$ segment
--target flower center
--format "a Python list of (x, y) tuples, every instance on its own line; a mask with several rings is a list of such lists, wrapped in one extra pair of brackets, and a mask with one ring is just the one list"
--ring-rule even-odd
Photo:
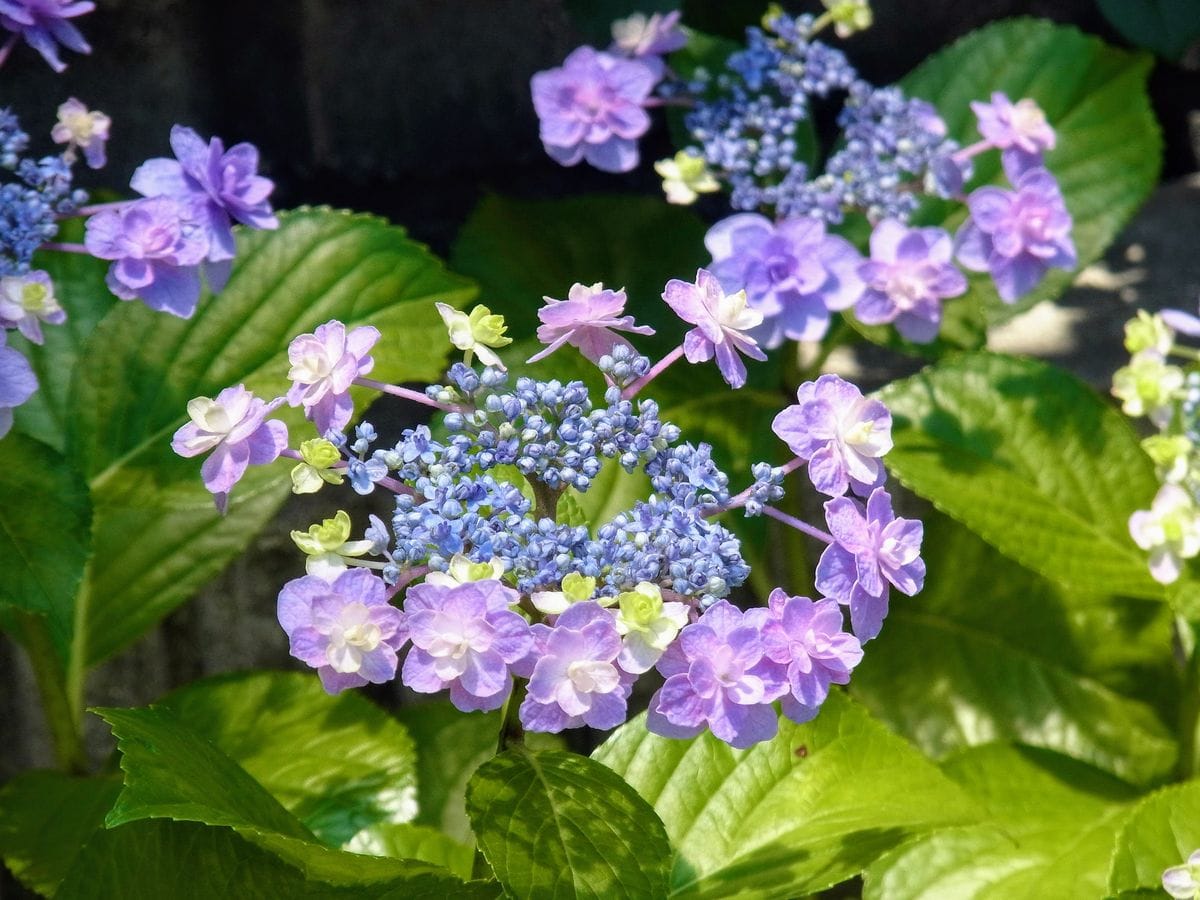
[(615, 667), (610, 663), (594, 660), (585, 660), (570, 663), (567, 669), (567, 676), (577, 691), (581, 693), (607, 693), (612, 691), (616, 686), (619, 679)]

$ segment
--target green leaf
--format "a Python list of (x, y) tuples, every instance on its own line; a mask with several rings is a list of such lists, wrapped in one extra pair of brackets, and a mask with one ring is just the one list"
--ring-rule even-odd
[[(311, 876), (246, 840), (228, 828), (164, 820), (148, 820), (97, 832), (83, 849), (56, 896), (56, 900), (163, 900), (213, 900), (218, 897), (245, 900), (438, 900), (448, 897), (482, 900), (500, 895), (496, 885), (477, 882), (467, 885), (447, 875), (430, 871), (384, 874), (361, 873), (358, 879), (336, 879), (332, 881)], [(351, 861), (372, 862), (370, 858), (345, 854)]]
[(663, 822), (675, 851), (670, 896), (788, 898), (820, 891), (859, 873), (883, 852), (924, 831), (970, 819), (977, 810), (961, 791), (912, 747), (888, 731), (839, 691), (833, 692), (816, 720), (800, 727), (782, 719), (778, 737), (745, 751), (734, 750), (707, 733), (687, 742), (649, 735), (641, 717), (619, 728), (593, 756), (614, 770), (651, 803)]
[(653, 898), (666, 896), (670, 849), (661, 822), (644, 800), (610, 770), (589, 759), (561, 751), (534, 752), (519, 750), (504, 752), (480, 766), (468, 785), (467, 810), (481, 849), (510, 896), (556, 898), (627, 896)]
[(1107, 886), (1112, 893), (1142, 887), (1161, 888), (1161, 875), (1166, 868), (1183, 864), (1191, 853), (1200, 847), (1200, 779), (1169, 786), (1144, 799), (1129, 818), (1117, 842)]
[(364, 828), (380, 824), (408, 822), (417, 814), (416, 750), (404, 726), (355, 692), (329, 696), (313, 676), (301, 673), (259, 672), (216, 677), (189, 684), (160, 702), (242, 768), (325, 843), (339, 847)]
[(0, 856), (11, 871), (26, 887), (50, 897), (70, 868), (81, 847), (96, 829), (102, 827), (105, 815), (115, 800), (122, 784), (116, 777), (80, 778), (53, 772), (34, 771), (25, 773), (6, 783), (0, 791)]
[(983, 806), (987, 813), (976, 823), (923, 836), (885, 856), (867, 872), (864, 900), (912, 900), (939, 897), (1003, 900), (1014, 897), (1052, 897), (1056, 900), (1090, 900), (1103, 895), (1113, 843), (1136, 795), (1132, 788), (1078, 763), (1049, 753), (996, 744), (968, 751), (948, 761), (943, 769)]
[(401, 824), (383, 823), (369, 827), (356, 834), (343, 848), (358, 854), (425, 861), (443, 867), (459, 878), (467, 880), (472, 876), (475, 853), (474, 845), (462, 843), (433, 828), (407, 823)]
[(459, 842), (473, 844), (474, 840), (465, 807), (466, 785), (477, 767), (494, 755), (501, 724), (499, 712), (463, 714), (448, 702), (426, 702), (400, 708), (398, 715), (416, 744), (417, 758), (418, 814), (414, 822), (436, 828)]
[[(1045, 155), (1047, 167), (1060, 182), (1067, 207), (1073, 217), (1079, 269), (1098, 259), (1156, 185), (1161, 165), (1162, 141), (1145, 87), (1152, 58), (1116, 49), (1071, 27), (1033, 19), (1013, 19), (986, 25), (929, 58), (899, 83), (908, 93), (934, 103), (947, 124), (949, 135), (966, 145), (979, 140), (970, 101), (987, 101), (994, 90), (1015, 99), (1029, 97), (1038, 103), (1057, 132), (1057, 146)], [(1000, 323), (1043, 300), (1055, 298), (1069, 286), (1075, 274), (1052, 268), (1038, 288), (1015, 305), (1003, 305), (986, 273), (971, 276), (969, 294), (946, 305), (946, 331), (960, 329), (959, 320), (974, 318), (980, 306), (989, 325)], [(967, 216), (962, 205), (935, 201), (922, 208), (916, 220), (923, 224), (940, 224), (953, 231)], [(1002, 182), (999, 154), (991, 151), (976, 158), (972, 186)]]
[[(211, 396), (237, 382), (270, 398), (286, 388), (286, 348), (291, 338), (335, 317), (349, 325), (374, 324), (384, 336), (373, 352), (376, 363), (372, 376), (388, 382), (436, 378), (449, 347), (434, 301), (462, 304), (475, 294), (471, 283), (449, 273), (421, 246), (406, 238), (403, 230), (371, 217), (324, 210), (302, 210), (282, 215), (279, 231), (239, 233), (239, 252), (229, 284), (220, 296), (203, 299), (194, 317), (187, 321), (153, 312), (138, 303), (121, 304), (97, 327), (78, 363), (71, 404), (73, 412), (68, 455), (89, 475), (96, 514), (94, 557), (82, 597), (86, 664), (94, 665), (132, 641), (224, 567), (275, 512), (289, 490), (287, 464), (251, 468), (235, 490), (228, 515), (220, 518), (199, 478), (199, 461), (176, 458), (170, 448), (171, 435), (186, 421), (186, 402), (196, 396)], [(311, 432), (294, 409), (280, 415), (293, 429), (293, 441)]]
[(1178, 62), (1200, 38), (1200, 2), (1196, 0), (1139, 0), (1131, 3), (1126, 0), (1096, 0), (1106, 19), (1131, 43), (1144, 47)]
[(556, 522), (573, 527), (584, 526), (589, 526), (589, 522), (579, 502), (579, 495), (572, 490), (564, 493), (559, 497), (556, 512)]
[(1114, 687), (1139, 692), (1147, 702), (1156, 700), (1162, 688), (1172, 704), (1180, 682), (1170, 663), (1171, 621), (1166, 605), (1136, 600), (1076, 597), (1029, 571), (1010, 563), (971, 533), (940, 515), (926, 516), (927, 588), (914, 599), (894, 596), (884, 630), (869, 647), (851, 682), (851, 691), (883, 721), (936, 758), (958, 749), (997, 740), (1011, 740), (1056, 751), (1141, 784), (1167, 776), (1179, 752), (1175, 741), (1147, 703), (1121, 695)]
[(13, 432), (0, 442), (0, 573), (0, 607), (8, 606), (45, 617), (48, 632), (60, 664), (65, 665), (70, 652), (75, 622), (75, 598), (90, 550), (92, 511), (85, 482), (60, 453), (32, 438)]
[[(33, 267), (48, 272), (53, 282), (56, 296), (68, 316), (66, 321), (58, 325), (43, 327), (44, 344), (35, 345), (14, 332), (10, 333), (11, 345), (18, 348), (29, 360), (38, 378), (39, 389), (29, 400), (14, 411), (15, 429), (48, 444), (60, 453), (65, 451), (67, 425), (70, 414), (68, 402), (73, 371), (85, 341), (99, 322), (118, 302), (105, 285), (104, 278), (110, 263), (85, 254), (60, 252), (42, 252), (35, 257)], [(84, 230), (82, 220), (73, 220), (64, 224), (58, 239), (65, 241), (82, 241)]]
[(879, 395), (893, 412), (895, 447), (887, 456), (887, 466), (903, 484), (984, 538), (1008, 557), (1065, 586), (1098, 594), (1118, 593), (1150, 599), (1162, 599), (1164, 589), (1150, 578), (1144, 554), (1132, 543), (1127, 526), (1130, 514), (1153, 498), (1157, 486), (1152, 467), (1128, 421), (1087, 386), (1065, 372), (1040, 362), (981, 352), (954, 357), (886, 387)]

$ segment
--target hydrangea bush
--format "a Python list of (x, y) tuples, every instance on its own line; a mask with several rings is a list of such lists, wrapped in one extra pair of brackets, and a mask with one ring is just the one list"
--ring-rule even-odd
[[(27, 888), (48, 897), (679, 897), (911, 896), (1196, 897), (1200, 888), (1200, 653), (1200, 477), (1197, 472), (1200, 319), (1182, 310), (1137, 314), (1109, 398), (1053, 365), (985, 350), (988, 328), (1057, 293), (1108, 245), (1157, 180), (1160, 147), (1145, 93), (1146, 61), (1067, 28), (1023, 19), (992, 24), (933, 57), (899, 85), (869, 85), (835, 42), (873, 25), (864, 0), (827, 0), (816, 16), (772, 7), (735, 42), (696, 31), (679, 11), (637, 12), (530, 79), (529, 114), (553, 163), (629, 173), (669, 130), (676, 152), (652, 163), (665, 195), (484, 201), (458, 237), (449, 269), (395, 225), (325, 208), (275, 211), (269, 158), (180, 124), (131, 177), (127, 199), (95, 204), (72, 180), (76, 165), (101, 170), (122, 121), (68, 97), (45, 140), (21, 126), (39, 111), (0, 111), (0, 628), (25, 650), (43, 702), (59, 770), (23, 773), (0, 788), (0, 858)], [(278, 620), (269, 637), (294, 670), (233, 673), (188, 684), (144, 708), (88, 708), (88, 672), (133, 643), (246, 550), (289, 495), (304, 495), (316, 521), (288, 518), (293, 564), (255, 605)], [(0, 0), (0, 65), (63, 64), (90, 49), (77, 25), (94, 4), (67, 0)], [(916, 373), (872, 389), (844, 370), (834, 349), (861, 339), (921, 361)], [(118, 752), (103, 763), (83, 735), (84, 719), (110, 728)]]

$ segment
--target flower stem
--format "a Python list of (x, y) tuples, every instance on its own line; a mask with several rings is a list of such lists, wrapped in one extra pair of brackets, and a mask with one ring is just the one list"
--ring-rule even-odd
[(387, 588), (387, 597), (389, 600), (414, 581), (424, 576), (429, 573), (430, 567), (426, 565), (421, 565), (410, 568), (402, 572), (396, 584)]
[(956, 163), (960, 164), (976, 156), (993, 148), (992, 142), (985, 139), (977, 142), (961, 149), (954, 153), (952, 158)]
[(458, 405), (441, 403), (430, 398), (422, 392), (389, 384), (361, 376), (354, 379), (354, 384), (370, 388), (444, 411), (449, 412), (457, 412), (462, 409)]
[(136, 201), (124, 200), (89, 205), (81, 207), (71, 214), (62, 218), (73, 218), (90, 216), (103, 211), (122, 208)]
[(834, 538), (826, 532), (801, 520), (770, 506), (764, 506), (763, 510), (765, 514), (810, 536), (827, 544), (834, 544)]
[(683, 356), (684, 349), (682, 344), (668, 353), (643, 376), (628, 386), (622, 393), (622, 399), (628, 400), (633, 398), (648, 384), (675, 362)]
[(10, 53), (15, 46), (19, 37), (19, 33), (13, 33), (8, 39), (0, 48), (0, 66), (2, 66), (7, 59)]
[(88, 248), (83, 243), (55, 242), (47, 242), (40, 245), (38, 249), (54, 251), (66, 252), (90, 255)]

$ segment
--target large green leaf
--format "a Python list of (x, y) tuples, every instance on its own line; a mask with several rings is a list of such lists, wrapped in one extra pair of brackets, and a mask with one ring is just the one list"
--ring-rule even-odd
[[(926, 60), (900, 83), (905, 90), (934, 104), (947, 124), (949, 135), (965, 145), (979, 140), (970, 101), (988, 101), (992, 92), (1001, 91), (1014, 100), (1028, 96), (1038, 102), (1057, 132), (1057, 147), (1046, 154), (1046, 166), (1059, 179), (1067, 207), (1074, 219), (1074, 236), (1080, 269), (1099, 258), (1158, 182), (1163, 144), (1147, 95), (1146, 82), (1153, 59), (1113, 48), (1073, 28), (1033, 19), (1015, 19), (988, 24)], [(959, 328), (958, 320), (977, 318), (981, 308), (988, 324), (1001, 322), (1042, 300), (1058, 297), (1070, 283), (1074, 274), (1052, 268), (1039, 287), (1015, 305), (1003, 305), (986, 273), (972, 276), (969, 294), (947, 305), (947, 329)], [(955, 229), (967, 216), (961, 204), (927, 203), (916, 220)], [(973, 185), (1003, 182), (998, 152), (976, 157)]]
[[(242, 383), (266, 396), (280, 395), (286, 387), (286, 347), (291, 338), (335, 317), (350, 326), (372, 323), (384, 334), (376, 348), (374, 377), (395, 381), (437, 378), (448, 347), (434, 300), (459, 305), (474, 295), (472, 284), (447, 272), (423, 247), (406, 238), (403, 230), (371, 217), (324, 210), (302, 210), (283, 215), (279, 231), (240, 233), (238, 258), (227, 288), (218, 296), (203, 299), (194, 317), (186, 321), (156, 313), (137, 303), (121, 304), (96, 327), (79, 361), (73, 389), (69, 456), (89, 475), (96, 512), (96, 547), (84, 590), (80, 619), (86, 623), (85, 660), (91, 666), (119, 649), (184, 600), (242, 550), (288, 494), (287, 466), (253, 467), (235, 491), (228, 516), (219, 517), (200, 481), (198, 460), (177, 459), (170, 449), (171, 434), (186, 421), (186, 402), (196, 396), (212, 396), (228, 385)], [(292, 409), (280, 414), (293, 428), (294, 442), (312, 433)]]
[(666, 897), (670, 849), (662, 823), (643, 799), (609, 769), (587, 758), (560, 751), (534, 752), (524, 749), (501, 753), (478, 768), (467, 789), (467, 810), (480, 847), (510, 896), (548, 898)]
[(54, 772), (33, 771), (25, 773), (6, 783), (0, 791), (0, 857), (16, 877), (29, 888), (47, 896), (52, 895), (70, 868), (80, 849), (96, 829), (101, 827), (121, 788), (120, 779), (113, 777), (81, 778)]
[(476, 851), (473, 843), (462, 843), (431, 827), (406, 823), (382, 823), (363, 829), (344, 845), (344, 849), (358, 854), (424, 861), (443, 867), (459, 878), (466, 880), (472, 877)]
[[(106, 287), (104, 279), (109, 263), (84, 254), (59, 252), (42, 252), (35, 257), (33, 266), (47, 272), (53, 280), (56, 295), (68, 316), (63, 324), (43, 327), (44, 344), (39, 346), (26, 341), (15, 333), (10, 333), (11, 342), (27, 356), (37, 375), (39, 388), (30, 400), (15, 410), (15, 428), (63, 452), (65, 448), (69, 407), (68, 402), (73, 371), (85, 341), (105, 314), (119, 302)], [(74, 220), (63, 225), (59, 240), (82, 241), (83, 220)]]
[(1200, 781), (1194, 779), (1183, 783), (1169, 786), (1143, 800), (1129, 818), (1116, 844), (1108, 886), (1113, 893), (1144, 887), (1156, 888), (1161, 886), (1161, 874), (1167, 867), (1182, 865), (1191, 853), (1200, 848)]
[(893, 412), (895, 447), (885, 462), (902, 483), (977, 533), (1007, 556), (1065, 586), (1099, 594), (1118, 593), (1150, 599), (1163, 598), (1163, 588), (1150, 578), (1144, 556), (1128, 536), (1128, 517), (1152, 498), (1157, 486), (1152, 467), (1127, 420), (1075, 377), (1044, 363), (982, 352), (956, 356), (886, 387), (879, 395)]
[(49, 639), (62, 665), (69, 657), (75, 622), (75, 598), (90, 550), (92, 510), (85, 481), (59, 452), (34, 439), (14, 432), (0, 442), (0, 573), (0, 607), (8, 606), (44, 617)]
[(400, 823), (410, 821), (417, 813), (416, 752), (404, 726), (356, 693), (328, 696), (316, 678), (302, 673), (259, 672), (216, 677), (188, 685), (160, 702), (242, 768), (325, 843), (339, 847), (364, 828), (381, 823)]
[(883, 852), (924, 831), (970, 819), (976, 810), (965, 794), (913, 748), (889, 731), (841, 693), (833, 692), (816, 720), (800, 727), (782, 720), (777, 738), (744, 751), (736, 751), (707, 734), (686, 742), (649, 735), (642, 717), (622, 726), (593, 756), (616, 771), (651, 803), (665, 825), (675, 851), (671, 880), (672, 896), (786, 898), (817, 892), (859, 873)]
[[(482, 900), (499, 896), (497, 885), (478, 882), (467, 884), (433, 871), (387, 874), (361, 872), (358, 878), (330, 880), (287, 863), (227, 828), (166, 820), (146, 820), (96, 832), (83, 849), (56, 896), (56, 900), (204, 900), (235, 898), (242, 900), (442, 900), (447, 897)], [(369, 857), (351, 856), (352, 861), (370, 862)]]
[(1052, 897), (1056, 900), (1091, 900), (1103, 896), (1113, 844), (1135, 796), (1133, 789), (1081, 764), (1049, 753), (996, 744), (970, 750), (948, 761), (943, 770), (981, 803), (986, 812), (977, 823), (936, 832), (918, 839), (887, 855), (867, 871), (865, 900), (916, 900), (920, 898), (954, 898), (958, 900), (999, 900), (1016, 897)]
[(926, 517), (927, 588), (915, 598), (894, 597), (883, 633), (869, 644), (850, 689), (883, 721), (936, 758), (960, 748), (997, 740), (1012, 740), (1057, 751), (1135, 782), (1146, 783), (1166, 776), (1179, 752), (1174, 739), (1147, 703), (1124, 696), (1114, 688), (1140, 693), (1148, 701), (1158, 701), (1161, 687), (1172, 703), (1180, 682), (1170, 662), (1171, 618), (1164, 604), (1144, 601), (1073, 596), (1026, 569), (1012, 564), (967, 530), (936, 513)]

